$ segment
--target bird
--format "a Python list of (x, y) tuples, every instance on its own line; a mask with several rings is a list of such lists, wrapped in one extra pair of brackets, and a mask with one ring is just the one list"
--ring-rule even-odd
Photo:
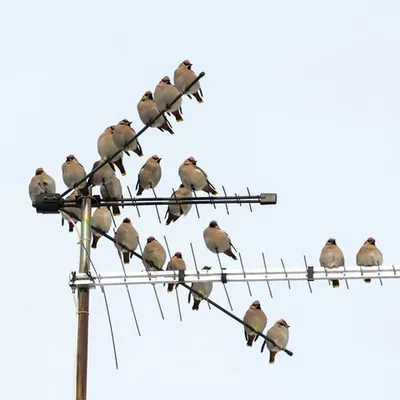
[(138, 175), (138, 180), (136, 186), (137, 192), (137, 196), (141, 195), (145, 189), (154, 189), (158, 184), (161, 178), (162, 174), (162, 170), (160, 164), (161, 158), (156, 155), (151, 156), (142, 167)]
[(136, 153), (139, 157), (143, 156), (143, 152), (141, 147), (137, 139), (133, 140), (128, 146), (129, 147), (124, 148), (127, 144), (136, 134), (134, 130), (131, 126), (132, 122), (126, 119), (122, 119), (118, 124), (113, 126), (111, 130), (112, 135), (114, 143), (118, 149), (124, 149), (123, 151), (130, 157), (129, 151)]
[(116, 248), (121, 252), (123, 256), (123, 260), (124, 264), (130, 263), (130, 259), (133, 253), (138, 246), (139, 242), (139, 236), (136, 230), (133, 226), (131, 222), (130, 218), (124, 218), (123, 221), (117, 229), (114, 236)]
[(214, 187), (208, 179), (207, 173), (197, 166), (197, 160), (192, 156), (184, 161), (179, 167), (178, 172), (181, 180), (184, 185), (194, 191), (198, 191), (202, 190), (207, 193), (210, 193), (214, 195), (218, 194)]
[[(376, 246), (376, 242), (373, 237), (369, 237), (364, 243), (358, 252), (356, 256), (356, 261), (358, 266), (370, 267), (375, 266), (381, 266), (383, 263), (383, 257), (382, 253)], [(371, 279), (368, 278), (363, 280), (367, 283), (371, 283)]]
[[(67, 221), (69, 226), (69, 232), (73, 232), (74, 228), (74, 223), (76, 224), (81, 218), (82, 215), (80, 207), (64, 207), (61, 209), (62, 221), (62, 225), (64, 225), (64, 221)], [(80, 190), (76, 189), (64, 199), (66, 202), (71, 201), (76, 201), (77, 198), (81, 196)]]
[(166, 260), (166, 254), (165, 250), (161, 244), (152, 236), (147, 238), (147, 242), (143, 250), (143, 257), (142, 261), (147, 271), (158, 271), (162, 270)]
[[(180, 252), (176, 252), (168, 263), (167, 266), (166, 270), (169, 271), (175, 271), (186, 270), (186, 264), (182, 257), (182, 253)], [(167, 288), (167, 292), (172, 292), (174, 287), (174, 283), (169, 283)]]
[(217, 222), (214, 219), (209, 225), (203, 232), (203, 236), (206, 246), (211, 252), (216, 253), (223, 253), (237, 261), (236, 255), (232, 252), (232, 248), (236, 250), (232, 244), (230, 239), (227, 233), (220, 229)]
[[(73, 189), (75, 184), (86, 177), (86, 172), (83, 166), (79, 162), (77, 158), (72, 154), (71, 154), (66, 157), (66, 161), (62, 165), (62, 170), (63, 180), (65, 184), (68, 188)], [(80, 191), (85, 196), (89, 194), (88, 188), (85, 179), (85, 181), (81, 182), (77, 187)]]
[[(122, 191), (122, 186), (120, 180), (116, 177), (118, 176), (114, 176), (114, 177), (111, 181), (106, 184), (104, 184), (100, 187), (100, 191), (101, 197), (105, 200), (120, 200), (123, 198)], [(120, 215), (120, 210), (118, 206), (119, 205), (113, 205), (112, 208), (113, 215), (116, 216)]]
[[(107, 207), (102, 206), (96, 209), (92, 216), (91, 224), (92, 228), (95, 228), (99, 229), (102, 233), (108, 233), (111, 227), (112, 221), (110, 212)], [(97, 244), (102, 235), (102, 234), (94, 229), (92, 229), (92, 234), (93, 238), (91, 247), (94, 249), (97, 248)]]
[(183, 197), (192, 198), (192, 190), (187, 188), (182, 184), (181, 184), (178, 189), (174, 191), (171, 197), (165, 216), (167, 218), (166, 225), (168, 225), (172, 222), (177, 221), (181, 215), (187, 215), (192, 207), (191, 203), (182, 204), (176, 200)]
[[(92, 175), (89, 177), (88, 182), (88, 186), (94, 185), (95, 186), (100, 186), (104, 184), (108, 184), (115, 177), (116, 177), (115, 173), (115, 169), (114, 165), (110, 162), (111, 163), (108, 163), (103, 166)], [(92, 171), (96, 168), (102, 163), (105, 161), (102, 159), (97, 161), (93, 164)]]
[(191, 69), (192, 63), (188, 60), (184, 60), (178, 67), (174, 72), (174, 84), (180, 93), (184, 93), (191, 99), (191, 95), (193, 95), (199, 104), (203, 102), (203, 95), (202, 90), (200, 86), (200, 82), (198, 80), (188, 91), (187, 88), (197, 77), (196, 73)]
[[(137, 105), (137, 110), (142, 123), (146, 125), (156, 118), (160, 111), (154, 101), (152, 92), (147, 90), (140, 100)], [(172, 126), (165, 115), (160, 115), (150, 126), (156, 128), (163, 132), (165, 130), (171, 134), (175, 134), (174, 133)]]
[(49, 193), (55, 193), (56, 187), (55, 180), (49, 175), (45, 172), (43, 168), (40, 167), (36, 169), (35, 174), (32, 178), (29, 185), (29, 194), (32, 202), (34, 202), (37, 196)]
[(266, 345), (269, 351), (269, 363), (272, 364), (275, 362), (275, 357), (278, 352), (282, 349), (286, 349), (289, 339), (289, 327), (290, 327), (284, 319), (280, 319), (268, 330), (266, 336), (270, 339), (274, 341), (280, 348), (276, 347), (271, 343), (265, 340), (260, 351), (263, 352), (265, 345)]
[(183, 118), (181, 114), (182, 112), (182, 96), (173, 104), (171, 104), (180, 94), (178, 90), (171, 82), (169, 76), (164, 76), (156, 87), (154, 93), (154, 100), (157, 107), (161, 111), (166, 111), (169, 116), (172, 113), (175, 118), (177, 122), (182, 122)]
[[(104, 131), (99, 137), (97, 141), (97, 147), (98, 153), (103, 160), (107, 159), (117, 152), (119, 149), (115, 144), (113, 138), (113, 133), (115, 125), (107, 127)], [(126, 176), (126, 171), (123, 162), (123, 152), (121, 151), (113, 157), (112, 162), (119, 170), (121, 172), (122, 176)]]
[(243, 321), (252, 327), (252, 328), (259, 333), (256, 333), (251, 329), (245, 326), (244, 328), (245, 338), (247, 342), (247, 346), (252, 347), (253, 342), (257, 341), (259, 335), (257, 334), (263, 332), (267, 324), (267, 316), (261, 308), (261, 303), (257, 300), (252, 303), (250, 307), (245, 314)]
[[(345, 265), (344, 256), (342, 250), (338, 247), (334, 238), (329, 238), (326, 243), (321, 252), (319, 260), (321, 266), (328, 269), (332, 269), (341, 267)], [(332, 284), (333, 288), (339, 287), (339, 280), (332, 280)]]
[[(197, 294), (194, 292), (190, 291), (188, 295), (188, 303), (190, 303), (191, 299), (191, 294), (193, 294), (193, 303), (192, 310), (198, 311), (199, 309), (200, 304), (203, 299), (208, 299), (212, 291), (213, 287), (213, 282), (211, 281), (201, 281), (199, 282), (193, 282), (191, 286), (191, 290), (192, 289), (199, 293)], [(205, 266), (200, 270), (204, 271), (208, 271), (212, 268), (208, 266)]]

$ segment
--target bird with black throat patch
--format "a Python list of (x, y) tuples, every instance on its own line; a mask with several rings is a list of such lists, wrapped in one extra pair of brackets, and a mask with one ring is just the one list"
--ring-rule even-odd
[[(169, 271), (185, 271), (186, 269), (186, 264), (182, 256), (182, 252), (176, 252), (168, 263), (167, 266), (166, 270)], [(175, 285), (173, 283), (169, 283), (167, 287), (167, 292), (172, 292), (174, 288)]]
[(216, 254), (223, 253), (228, 256), (237, 261), (236, 255), (232, 251), (232, 247), (236, 252), (236, 250), (232, 244), (230, 239), (227, 233), (222, 230), (218, 225), (217, 221), (214, 220), (210, 222), (208, 227), (203, 231), (203, 237), (207, 248), (212, 252)]
[(162, 175), (162, 171), (160, 163), (162, 159), (156, 155), (154, 155), (148, 159), (139, 172), (138, 176), (138, 180), (135, 188), (137, 191), (137, 196), (140, 196), (144, 190), (150, 189), (154, 189), (158, 184), (160, 180)]
[(247, 346), (252, 347), (254, 341), (255, 343), (259, 337), (259, 333), (263, 333), (264, 330), (267, 324), (267, 316), (261, 308), (261, 303), (257, 300), (251, 304), (244, 317), (243, 320), (246, 324), (252, 327), (252, 330), (246, 326), (244, 328), (245, 337)]
[(188, 87), (197, 77), (196, 73), (192, 69), (192, 63), (188, 60), (184, 60), (178, 67), (174, 72), (174, 83), (176, 87), (180, 93), (184, 93), (191, 99), (191, 95), (193, 95), (199, 104), (203, 102), (203, 95), (202, 90), (200, 86), (200, 82), (198, 81), (189, 88), (191, 89), (187, 89)]
[(119, 252), (122, 253), (124, 265), (130, 263), (130, 259), (138, 246), (139, 242), (139, 236), (136, 230), (133, 226), (130, 219), (125, 217), (123, 221), (117, 229), (114, 237), (115, 241), (115, 245)]
[(261, 352), (263, 352), (265, 346), (267, 346), (269, 353), (269, 363), (272, 364), (275, 362), (275, 357), (277, 353), (281, 351), (281, 349), (286, 349), (289, 339), (289, 327), (290, 327), (284, 319), (280, 319), (268, 330), (266, 336), (275, 342), (275, 345), (265, 340), (261, 348)]
[[(320, 262), (320, 266), (327, 269), (336, 269), (340, 267), (344, 267), (345, 263), (344, 256), (342, 250), (338, 247), (335, 238), (329, 238), (323, 248), (321, 252), (319, 260)], [(339, 288), (339, 280), (332, 280), (332, 284), (333, 288)]]
[[(381, 251), (377, 248), (375, 239), (373, 237), (369, 237), (364, 243), (358, 252), (356, 256), (356, 262), (358, 266), (362, 267), (366, 267), (381, 266), (383, 263), (383, 255)], [(371, 283), (371, 279), (368, 278), (363, 280), (367, 283)]]

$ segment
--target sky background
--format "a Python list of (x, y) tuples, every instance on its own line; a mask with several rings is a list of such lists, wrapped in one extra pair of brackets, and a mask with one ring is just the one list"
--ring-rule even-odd
[[(174, 124), (175, 136), (152, 129), (139, 138), (145, 157), (124, 157), (127, 173), (121, 184), (134, 188), (139, 169), (153, 153), (162, 157), (163, 176), (156, 193), (167, 197), (179, 184), (178, 167), (185, 158), (193, 155), (220, 192), (223, 184), (229, 194), (271, 192), (279, 193), (277, 206), (255, 206), (252, 214), (246, 207), (232, 206), (228, 216), (223, 207), (202, 206), (198, 220), (194, 207), (188, 216), (167, 227), (158, 223), (154, 208), (143, 209), (139, 219), (134, 208), (126, 208), (117, 223), (130, 216), (144, 246), (146, 236), (167, 237), (172, 251), (181, 251), (191, 270), (190, 241), (194, 246), (199, 264), (218, 267), (216, 257), (204, 247), (202, 232), (211, 219), (216, 219), (242, 254), (247, 269), (262, 267), (261, 254), (264, 250), (269, 267), (279, 267), (281, 257), (289, 268), (301, 267), (305, 254), (310, 264), (317, 265), (321, 248), (332, 235), (344, 252), (347, 266), (355, 265), (355, 255), (368, 236), (374, 236), (387, 264), (400, 263), (398, 206), (400, 54), (400, 3), (396, 1), (279, 1), (223, 2), (151, 1), (2, 1), (0, 6), (1, 88), (3, 190), (1, 199), (4, 227), (1, 300), (2, 326), (0, 333), (0, 399), (74, 399), (75, 383), (76, 314), (68, 282), (69, 272), (77, 268), (78, 256), (77, 236), (61, 225), (60, 216), (36, 214), (30, 203), (27, 187), (37, 167), (42, 167), (56, 179), (58, 192), (65, 190), (60, 170), (67, 154), (74, 153), (89, 172), (97, 156), (96, 140), (107, 126), (129, 117), (137, 131), (142, 127), (135, 106), (146, 90), (153, 90), (163, 75), (170, 75), (183, 59), (191, 59), (195, 72), (206, 71), (202, 84), (205, 100), (202, 105), (184, 98), (184, 123)], [(279, 318), (285, 318), (291, 327), (289, 347), (295, 356), (278, 355), (275, 365), (268, 365), (268, 353), (260, 353), (261, 341), (251, 349), (246, 348), (242, 325), (204, 304), (194, 313), (186, 302), (187, 291), (179, 289), (184, 321), (180, 323), (175, 298), (162, 287), (158, 289), (166, 319), (162, 322), (151, 286), (130, 288), (143, 336), (138, 338), (124, 287), (110, 288), (108, 294), (121, 369), (115, 370), (107, 319), (100, 289), (91, 292), (88, 399), (205, 399), (277, 396), (281, 399), (398, 398), (398, 371), (400, 326), (398, 281), (392, 280), (366, 286), (363, 281), (350, 282), (351, 290), (329, 288), (327, 281), (313, 284), (314, 294), (310, 294), (306, 282), (294, 284), (289, 292), (286, 283), (272, 284), (274, 299), (270, 299), (266, 283), (252, 284), (253, 299), (244, 284), (228, 285), (235, 313), (241, 318), (253, 300), (259, 299), (269, 318), (268, 327)], [(102, 238), (92, 260), (102, 273), (121, 271), (114, 244)], [(222, 285), (215, 285), (211, 298), (227, 307)], [(241, 268), (238, 262), (223, 257), (226, 269)], [(141, 260), (131, 259), (130, 271), (142, 270)]]

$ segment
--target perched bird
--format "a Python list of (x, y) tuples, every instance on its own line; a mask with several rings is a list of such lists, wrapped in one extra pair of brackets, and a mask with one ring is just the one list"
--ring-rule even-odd
[(174, 73), (174, 84), (180, 93), (186, 93), (191, 100), (191, 93), (199, 103), (203, 103), (203, 95), (202, 90), (200, 86), (200, 82), (198, 80), (187, 92), (187, 87), (198, 77), (192, 69), (191, 70), (192, 64), (189, 60), (184, 60), (177, 68)]
[[(111, 227), (112, 221), (110, 212), (107, 207), (102, 206), (96, 209), (93, 214), (91, 222), (91, 226), (100, 230), (104, 233), (108, 233)], [(97, 248), (97, 244), (102, 235), (102, 234), (92, 228), (92, 234), (93, 238), (91, 247), (94, 249)]]
[(223, 253), (237, 261), (236, 255), (232, 252), (231, 248), (236, 250), (232, 244), (230, 239), (227, 233), (220, 229), (220, 228), (215, 220), (212, 220), (209, 225), (203, 232), (203, 236), (206, 246), (211, 252), (216, 253)]
[(120, 226), (116, 230), (114, 238), (116, 242), (114, 243), (117, 249), (123, 254), (123, 258), (124, 264), (130, 263), (130, 258), (132, 257), (132, 253), (138, 248), (139, 238), (137, 231), (133, 226), (129, 218), (124, 218), (124, 219)]
[[(250, 307), (245, 314), (243, 321), (252, 327), (256, 331), (259, 333), (263, 332), (267, 324), (267, 316), (261, 308), (260, 302), (257, 300), (252, 303)], [(245, 326), (244, 329), (245, 337), (247, 342), (247, 346), (252, 347), (253, 342), (257, 341), (259, 335), (252, 330)]]
[[(115, 176), (116, 178), (115, 172), (115, 168), (114, 166), (111, 162), (106, 164), (98, 170), (91, 176), (89, 177), (88, 182), (88, 186), (94, 185), (95, 186), (100, 186), (104, 184), (108, 184)], [(100, 165), (105, 160), (101, 160), (97, 161), (93, 164), (92, 171)]]
[(179, 175), (182, 182), (186, 187), (196, 191), (202, 190), (207, 193), (215, 194), (216, 196), (217, 192), (215, 188), (208, 179), (207, 173), (197, 166), (197, 160), (193, 157), (189, 157), (181, 164), (178, 170)]
[[(67, 221), (69, 226), (69, 232), (73, 232), (74, 228), (74, 223), (76, 224), (80, 219), (81, 221), (81, 208), (79, 207), (63, 207), (61, 211), (62, 219), (62, 225), (64, 225), (64, 221)], [(65, 198), (65, 201), (75, 201), (81, 194), (79, 190), (75, 189), (70, 195)]]
[[(160, 111), (154, 101), (152, 91), (146, 91), (137, 105), (138, 113), (142, 123), (146, 125), (156, 118)], [(170, 134), (174, 134), (172, 127), (165, 115), (161, 115), (150, 126), (156, 128), (163, 132), (164, 130), (169, 132)]]
[[(381, 251), (376, 247), (376, 243), (374, 237), (369, 237), (364, 243), (360, 249), (356, 256), (356, 261), (358, 266), (370, 267), (375, 266), (381, 266), (383, 263), (383, 256)], [(371, 279), (363, 279), (367, 283), (371, 283)]]
[[(122, 190), (122, 186), (120, 181), (115, 175), (114, 177), (111, 181), (104, 185), (104, 184), (100, 187), (100, 191), (101, 197), (105, 200), (119, 200), (123, 198)], [(118, 206), (113, 204), (112, 209), (113, 215), (116, 216), (120, 215), (120, 210)]]
[(143, 257), (142, 261), (147, 271), (153, 271), (162, 270), (166, 260), (166, 253), (164, 247), (153, 237), (151, 236), (147, 238), (147, 243), (143, 250)]
[[(86, 176), (86, 172), (83, 166), (79, 162), (77, 158), (71, 154), (66, 157), (66, 161), (62, 165), (62, 170), (63, 180), (66, 186), (71, 189), (74, 188), (74, 184), (82, 179)], [(84, 181), (77, 187), (83, 195), (88, 195), (89, 193), (86, 181)]]
[(43, 168), (37, 168), (34, 175), (31, 180), (29, 186), (29, 194), (32, 202), (34, 202), (37, 196), (48, 193), (55, 193), (56, 189), (56, 185), (54, 179), (43, 170)]
[(189, 203), (185, 204), (179, 203), (178, 199), (184, 197), (182, 198), (188, 197), (186, 198), (192, 197), (192, 190), (188, 188), (181, 184), (178, 190), (175, 190), (171, 197), (171, 199), (166, 212), (165, 218), (167, 218), (166, 225), (168, 225), (172, 222), (176, 222), (181, 215), (187, 215), (192, 207), (192, 204)]
[[(186, 264), (182, 257), (182, 255), (180, 252), (176, 252), (168, 263), (167, 266), (166, 270), (169, 271), (175, 271), (186, 270)], [(174, 287), (174, 284), (169, 283), (167, 288), (167, 292), (172, 292)]]
[[(280, 319), (268, 330), (266, 336), (272, 340), (282, 349), (286, 349), (289, 339), (289, 332), (288, 328), (290, 327), (284, 319)], [(261, 349), (262, 353), (266, 344), (270, 355), (269, 359), (269, 363), (272, 364), (275, 362), (275, 357), (278, 352), (281, 351), (280, 349), (269, 342), (265, 340)]]
[(145, 189), (150, 189), (150, 188), (154, 189), (158, 184), (161, 178), (162, 174), (162, 170), (160, 164), (161, 159), (156, 155), (151, 156), (142, 167), (138, 175), (138, 180), (136, 186), (137, 192), (137, 196), (141, 195)]
[[(208, 299), (212, 291), (213, 287), (213, 282), (209, 281), (199, 281), (201, 282), (196, 282), (192, 283), (191, 288), (200, 294), (202, 296), (200, 296), (194, 292), (189, 291), (188, 298), (188, 303), (190, 303), (191, 299), (191, 295), (193, 292), (193, 303), (192, 310), (199, 310), (199, 308), (200, 304), (203, 299)], [(208, 271), (212, 268), (208, 266), (204, 266), (201, 271)]]
[[(120, 149), (115, 145), (113, 138), (113, 133), (115, 125), (106, 128), (104, 132), (99, 136), (97, 143), (97, 147), (98, 153), (102, 159), (106, 159), (110, 157)], [(113, 157), (112, 162), (119, 170), (124, 177), (126, 173), (123, 163), (123, 153), (121, 150), (117, 155)]]
[[(111, 131), (114, 143), (118, 149), (123, 149), (126, 144), (134, 137), (136, 133), (131, 126), (132, 122), (127, 120), (128, 119), (123, 119), (116, 125), (112, 127)], [(136, 138), (132, 143), (129, 144), (127, 148), (123, 150), (130, 157), (129, 151), (136, 153), (139, 157), (143, 156), (142, 148)]]
[[(345, 265), (344, 255), (339, 247), (338, 247), (334, 238), (329, 238), (326, 243), (321, 252), (319, 260), (321, 266), (328, 269), (332, 269), (341, 267)], [(333, 289), (339, 287), (339, 280), (332, 280)]]
[(172, 85), (169, 77), (165, 76), (159, 83), (156, 87), (154, 93), (154, 100), (157, 107), (160, 111), (166, 111), (168, 115), (173, 114), (177, 122), (183, 121), (182, 114), (182, 98), (179, 98), (175, 103), (171, 105), (175, 98), (180, 94), (177, 88), (173, 85)]

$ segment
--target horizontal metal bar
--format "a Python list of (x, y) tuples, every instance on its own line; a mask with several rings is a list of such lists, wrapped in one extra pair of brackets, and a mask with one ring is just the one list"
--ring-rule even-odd
[[(249, 203), (264, 205), (273, 205), (277, 204), (277, 193), (261, 193), (260, 195), (246, 196), (218, 196), (210, 197), (206, 196), (200, 197), (180, 197), (176, 201), (169, 197), (147, 198), (125, 198), (118, 200), (104, 200), (99, 197), (92, 203), (92, 207), (111, 206), (141, 206), (168, 205), (173, 203), (184, 204), (251, 204)], [(64, 201), (62, 204), (62, 208), (67, 208), (80, 207), (81, 202), (78, 199), (74, 201), (72, 200)]]
[[(175, 283), (179, 281), (178, 274), (173, 271), (150, 271), (148, 272), (138, 272), (128, 273), (126, 277), (119, 273), (109, 273), (101, 276), (101, 282), (94, 282), (88, 278), (85, 274), (76, 273), (76, 279), (70, 282), (71, 287), (88, 286), (94, 287), (101, 286), (110, 286), (144, 284), (152, 284)], [(400, 278), (400, 265), (390, 267), (386, 266), (378, 267), (364, 267), (361, 273), (360, 267), (346, 267), (346, 271), (340, 270), (325, 270), (321, 268), (314, 268), (313, 281), (339, 280), (386, 279), (391, 279)], [(309, 281), (309, 276), (305, 268), (287, 269), (285, 273), (281, 268), (268, 268), (268, 274), (265, 269), (241, 270), (224, 270), (223, 274), (226, 278), (228, 282), (242, 282), (289, 281)], [(222, 276), (221, 272), (198, 272), (189, 270), (185, 272), (185, 282), (189, 283), (203, 281), (222, 282)]]

